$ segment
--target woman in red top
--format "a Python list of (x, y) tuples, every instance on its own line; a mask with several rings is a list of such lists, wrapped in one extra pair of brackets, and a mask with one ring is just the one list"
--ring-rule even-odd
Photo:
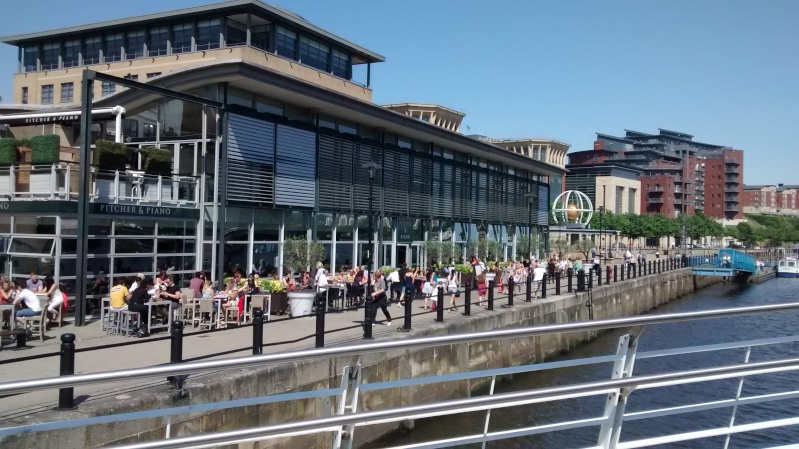
[(486, 301), (487, 285), (486, 281), (486, 277), (484, 273), (481, 273), (478, 277), (478, 293), (479, 299), (478, 304), (481, 304)]

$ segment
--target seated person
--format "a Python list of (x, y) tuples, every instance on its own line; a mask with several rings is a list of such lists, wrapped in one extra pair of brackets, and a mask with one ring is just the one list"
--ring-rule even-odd
[(282, 280), (284, 288), (288, 291), (294, 291), (296, 288), (296, 283), (294, 279), (294, 278), (289, 271), (286, 271), (284, 276)]
[(120, 277), (110, 291), (110, 306), (111, 310), (117, 311), (121, 310), (125, 310), (128, 304), (126, 304), (130, 297), (130, 293), (125, 284), (124, 278)]
[(149, 336), (149, 330), (147, 326), (147, 314), (149, 309), (145, 304), (150, 300), (151, 296), (149, 292), (153, 284), (148, 280), (142, 279), (138, 284), (138, 288), (131, 293), (128, 300), (128, 311), (133, 312), (137, 312), (139, 315), (138, 325), (133, 329), (139, 337), (144, 337)]
[(161, 281), (161, 283), (157, 289), (157, 297), (161, 300), (171, 301), (169, 308), (165, 307), (158, 307), (157, 313), (164, 318), (168, 318), (170, 312), (180, 307), (180, 301), (181, 297), (179, 289), (172, 281), (171, 277), (167, 277), (167, 279)]
[(13, 304), (18, 307), (24, 307), (19, 309), (15, 310), (14, 315), (20, 326), (24, 325), (23, 317), (30, 317), (38, 315), (42, 312), (42, 307), (38, 296), (26, 286), (26, 282), (21, 280), (17, 282), (17, 292)]

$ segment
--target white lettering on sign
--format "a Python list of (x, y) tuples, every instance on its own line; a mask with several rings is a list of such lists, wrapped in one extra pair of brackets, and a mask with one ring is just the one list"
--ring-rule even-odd
[(0, 210), (6, 210), (10, 209), (10, 203), (6, 202), (2, 202), (4, 203), (0, 203)]
[(144, 206), (110, 204), (109, 204), (99, 204), (99, 213), (116, 214), (143, 215), (141, 216), (170, 216), (173, 212), (171, 208), (164, 207)]

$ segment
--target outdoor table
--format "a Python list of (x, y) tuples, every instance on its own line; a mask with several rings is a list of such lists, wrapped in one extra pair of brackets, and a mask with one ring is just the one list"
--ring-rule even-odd
[(0, 319), (6, 310), (10, 310), (10, 315), (9, 322), (10, 330), (15, 330), (16, 325), (16, 321), (14, 315), (14, 310), (15, 306), (11, 303), (7, 304), (0, 304)]
[(333, 303), (335, 304), (341, 301), (340, 306), (341, 307), (337, 307), (339, 311), (343, 309), (345, 304), (346, 286), (328, 285), (330, 286), (324, 287), (327, 289), (326, 294), (326, 299), (327, 303), (326, 308), (328, 311), (332, 308), (336, 308), (330, 305), (331, 303), (331, 295), (333, 298)]
[[(171, 305), (173, 301), (152, 301), (145, 303), (148, 307), (147, 323), (149, 332), (151, 332), (155, 329), (166, 329), (168, 332), (171, 327), (172, 320)], [(152, 326), (151, 322), (152, 320), (153, 308), (159, 306), (166, 306), (168, 310), (167, 317), (167, 323), (162, 325)]]

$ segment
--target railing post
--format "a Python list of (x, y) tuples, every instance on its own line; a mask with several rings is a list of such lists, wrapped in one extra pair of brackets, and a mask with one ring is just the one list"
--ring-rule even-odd
[(615, 265), (614, 263), (613, 270), (613, 281), (614, 283), (618, 282), (618, 265)]
[(623, 281), (625, 280), (625, 272), (628, 265), (626, 264), (625, 264), (621, 266), (620, 275), (620, 280)]
[(404, 320), (403, 331), (410, 331), (412, 328), (412, 297), (409, 293), (405, 298), (404, 311)]
[(632, 277), (634, 280), (637, 276), (637, 264), (632, 264)]
[(588, 290), (594, 289), (593, 288), (593, 274), (594, 270), (593, 269), (589, 269), (588, 274), (588, 281), (587, 286)]
[(584, 292), (586, 287), (585, 282), (586, 282), (585, 275), (585, 271), (586, 270), (582, 269), (577, 272), (577, 292)]
[(436, 319), (437, 322), (444, 322), (444, 300), (443, 287), (439, 286), (437, 290)]
[(513, 301), (514, 293), (516, 286), (512, 278), (509, 278), (508, 284), (509, 288), (508, 298), (508, 302), (507, 306), (512, 308), (513, 304)]
[[(173, 321), (171, 330), (170, 363), (173, 364), (182, 363), (183, 345), (183, 335), (184, 323), (181, 321)], [(179, 375), (177, 376), (170, 376), (166, 379), (173, 384), (174, 389), (178, 391), (181, 395), (183, 392), (183, 381), (186, 376), (184, 375)], [(172, 313), (170, 310), (168, 313)]]
[[(364, 309), (364, 328), (363, 339), (369, 340), (373, 339), (372, 332), (373, 331), (372, 327), (372, 304), (371, 297), (365, 298)], [(406, 301), (408, 301), (407, 296), (406, 297)]]
[(557, 275), (555, 279), (555, 291), (556, 295), (560, 295), (561, 293), (561, 279), (560, 275)]
[[(60, 376), (74, 375), (75, 357), (75, 335), (71, 333), (66, 333), (61, 336), (60, 367)], [(62, 410), (74, 409), (74, 387), (59, 389), (59, 397), (58, 408)]]
[(253, 342), (252, 351), (253, 355), (258, 355), (262, 354), (263, 340), (263, 311), (260, 307), (254, 310), (253, 325)]
[(601, 286), (602, 284), (602, 274), (601, 265), (599, 265), (594, 271), (596, 272), (597, 284), (597, 286)]
[(568, 275), (567, 284), (567, 293), (571, 293), (573, 290), (573, 269), (568, 267), (567, 272), (567, 277)]
[(325, 318), (327, 305), (326, 303), (326, 299), (323, 299), (323, 303), (321, 305), (317, 305), (316, 310), (316, 322), (315, 345), (316, 348), (323, 348), (325, 344)]
[[(487, 310), (494, 310), (494, 281), (489, 281), (488, 290), (488, 297), (487, 302), (488, 300)], [(511, 285), (513, 284), (508, 284)]]
[(532, 273), (528, 273), (526, 281), (526, 294), (525, 301), (527, 302), (531, 302), (532, 298), (531, 299), (532, 289)]
[(543, 299), (546, 299), (547, 281), (547, 274), (544, 274), (541, 283), (542, 290), (542, 294), (541, 298)]
[(650, 275), (652, 274), (652, 261), (648, 261), (647, 274)]
[(610, 265), (607, 265), (606, 268), (606, 284), (610, 284), (611, 280), (611, 269)]
[(466, 316), (470, 316), (471, 300), (471, 289), (470, 285), (467, 284), (465, 287), (464, 298), (464, 315)]

